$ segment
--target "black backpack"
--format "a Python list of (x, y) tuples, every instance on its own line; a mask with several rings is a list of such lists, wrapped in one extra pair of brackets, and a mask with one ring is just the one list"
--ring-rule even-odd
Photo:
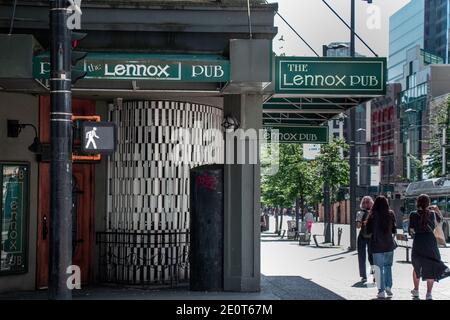
[(367, 230), (366, 225), (365, 227), (364, 222), (366, 222), (369, 216), (369, 212), (365, 210), (362, 210), (363, 214), (363, 216), (361, 220), (361, 228), (360, 233), (362, 237), (366, 239), (370, 239), (372, 236), (372, 234), (368, 233)]

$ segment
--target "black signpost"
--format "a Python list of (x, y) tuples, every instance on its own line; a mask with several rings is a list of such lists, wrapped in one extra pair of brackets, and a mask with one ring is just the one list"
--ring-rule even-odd
[(72, 134), (71, 71), (71, 32), (67, 27), (67, 23), (70, 13), (67, 8), (69, 1), (55, 0), (50, 2), (50, 16), (51, 50), (50, 54), (51, 68), (50, 84), (51, 106), (50, 120), (51, 124), (51, 154), (50, 177), (51, 182), (50, 203), (50, 227), (49, 250), (49, 299), (65, 300), (72, 299), (71, 291), (67, 286), (67, 269), (72, 263), (72, 219), (71, 215), (72, 201)]

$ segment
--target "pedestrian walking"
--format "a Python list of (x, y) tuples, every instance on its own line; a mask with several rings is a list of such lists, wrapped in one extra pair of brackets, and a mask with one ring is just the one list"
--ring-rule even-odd
[(393, 282), (392, 277), (392, 273), (393, 257), (396, 244), (393, 237), (396, 233), (396, 221), (394, 212), (390, 209), (388, 201), (383, 195), (376, 198), (376, 199), (371, 209), (371, 211), (366, 223), (367, 232), (372, 235), (370, 241), (370, 248), (373, 255), (374, 270), (378, 291), (377, 297), (381, 299), (393, 296), (392, 289)]
[(314, 221), (314, 216), (312, 212), (308, 210), (305, 215), (304, 219), (306, 227), (308, 233), (311, 234), (312, 228)]
[(426, 300), (432, 300), (432, 291), (434, 283), (450, 275), (450, 270), (442, 261), (434, 231), (437, 224), (437, 217), (436, 212), (430, 209), (430, 198), (425, 194), (418, 196), (416, 204), (417, 211), (411, 212), (410, 217), (409, 228), (410, 234), (413, 238), (412, 254), (413, 276), (414, 289), (411, 292), (413, 298), (419, 299), (419, 290), (420, 278), (427, 283), (427, 289)]
[(367, 257), (371, 267), (371, 273), (373, 273), (373, 257), (370, 248), (369, 243), (371, 236), (367, 231), (366, 225), (367, 223), (367, 218), (369, 217), (370, 211), (373, 205), (373, 200), (370, 196), (366, 196), (361, 200), (360, 207), (360, 211), (357, 212), (356, 217), (356, 227), (360, 229), (357, 240), (357, 249), (358, 255), (359, 271), (362, 283), (367, 283), (367, 270), (366, 265)]

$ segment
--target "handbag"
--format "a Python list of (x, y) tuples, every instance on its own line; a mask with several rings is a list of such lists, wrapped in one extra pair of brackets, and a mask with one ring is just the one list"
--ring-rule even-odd
[(433, 232), (438, 244), (438, 245), (445, 246), (446, 246), (446, 241), (444, 233), (442, 228), (443, 222), (442, 220), (440, 223), (437, 221), (436, 214), (437, 213), (433, 212), (434, 216), (435, 228)]

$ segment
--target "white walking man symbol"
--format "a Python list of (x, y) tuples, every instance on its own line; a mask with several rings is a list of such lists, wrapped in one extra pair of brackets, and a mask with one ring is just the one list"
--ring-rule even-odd
[(96, 133), (97, 129), (95, 126), (90, 132), (89, 130), (86, 134), (86, 138), (88, 139), (86, 146), (86, 148), (87, 150), (92, 143), (93, 148), (96, 149), (97, 149), (97, 144), (96, 146), (95, 137), (96, 139), (100, 139), (100, 138)]

